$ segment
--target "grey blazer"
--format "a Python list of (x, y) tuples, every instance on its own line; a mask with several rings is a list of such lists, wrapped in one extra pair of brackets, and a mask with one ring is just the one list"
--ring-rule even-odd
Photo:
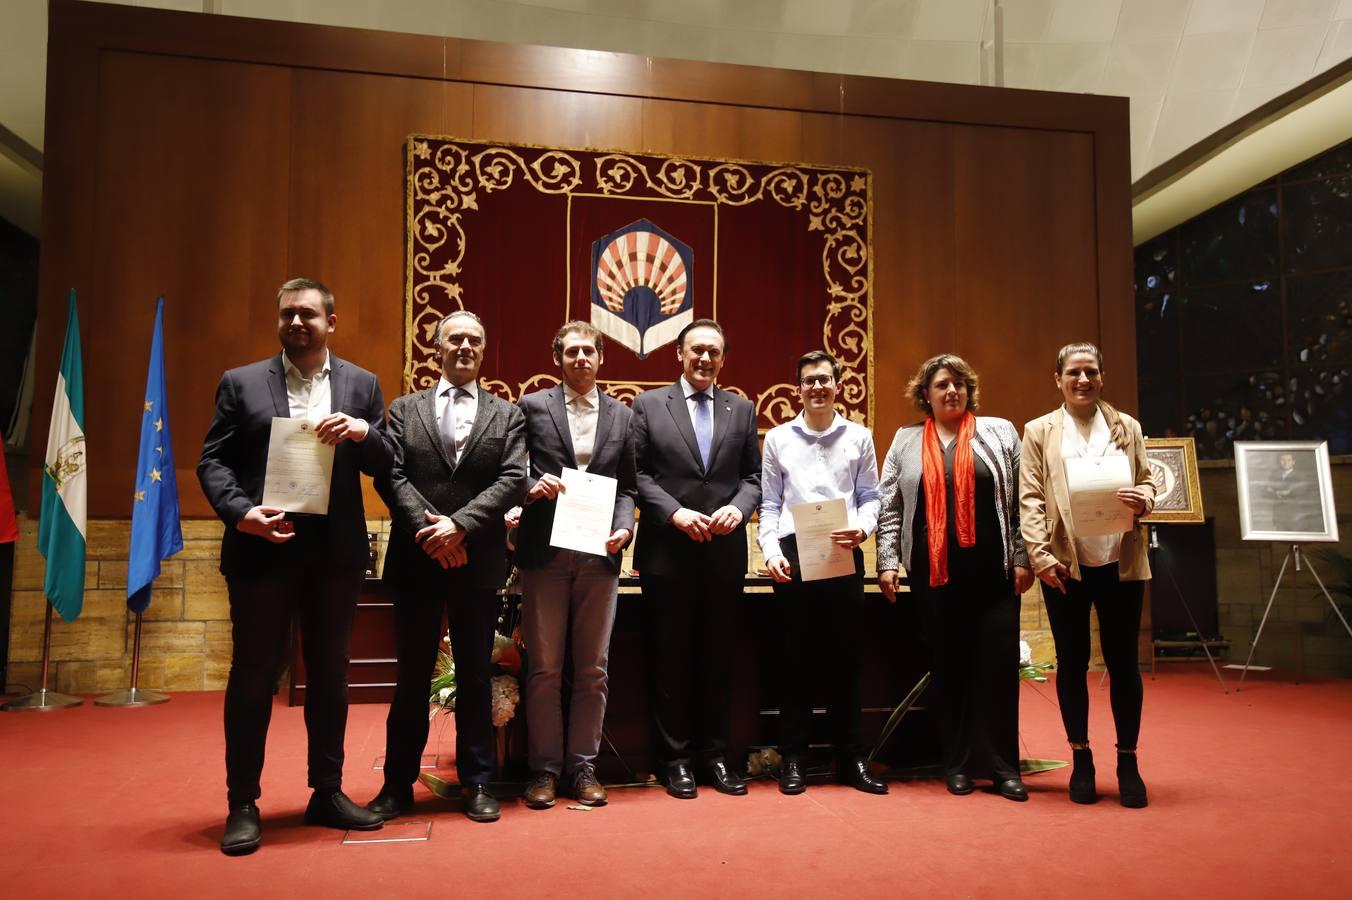
[[(631, 409), (626, 405), (601, 392), (592, 456), (587, 471), (594, 474), (616, 478), (618, 483), (611, 531), (626, 529), (633, 533), (635, 525), (636, 480), (633, 439), (630, 429)], [(563, 385), (525, 395), (518, 404), (525, 417), (529, 465), (528, 490), (546, 473), (558, 476), (564, 467), (577, 468), (568, 420)], [(521, 570), (539, 568), (553, 559), (558, 549), (549, 544), (557, 501), (542, 499), (526, 503), (522, 513), (515, 560)], [(609, 556), (612, 569), (619, 573), (622, 554), (616, 553)]]
[[(923, 422), (899, 428), (885, 459), (880, 487), (882, 501), (877, 538), (877, 571), (911, 569), (914, 514), (923, 471), (922, 452)], [(972, 445), (974, 452), (996, 476), (998, 515), (1004, 546), (1004, 565), (1007, 572), (1013, 565), (1028, 567), (1028, 556), (1020, 530), (1018, 492), (1021, 445), (1017, 430), (1011, 422), (1001, 418), (978, 416)]]
[[(388, 434), (393, 458), (388, 477), (377, 481), (377, 487), (391, 511), (392, 524), (383, 579), (396, 588), (437, 589), (456, 585), (495, 589), (502, 587), (507, 577), (504, 513), (523, 499), (526, 485), (525, 423), (520, 409), (479, 387), (476, 419), (457, 464), (449, 457), (436, 425), (435, 387), (400, 397), (391, 403)], [(427, 524), (424, 510), (449, 516), (467, 532), (468, 564), (445, 570), (416, 544), (415, 533)]]

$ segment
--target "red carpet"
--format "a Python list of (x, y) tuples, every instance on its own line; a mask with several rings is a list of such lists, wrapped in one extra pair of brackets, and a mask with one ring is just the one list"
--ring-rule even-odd
[[(768, 782), (753, 783), (748, 798), (728, 798), (703, 788), (699, 800), (680, 802), (653, 788), (615, 791), (609, 806), (592, 811), (534, 811), (508, 803), (498, 824), (473, 824), (418, 786), (419, 812), (434, 821), (430, 842), (342, 847), (341, 833), (300, 824), (305, 803), (303, 726), (300, 709), (275, 708), (262, 800), (264, 844), (252, 857), (224, 858), (217, 850), (225, 809), (219, 694), (176, 694), (170, 704), (135, 711), (85, 707), (51, 714), (0, 713), (0, 788), (6, 824), (0, 837), (4, 896), (265, 897), (648, 896), (934, 896), (945, 897), (1348, 896), (1352, 891), (1352, 681), (1295, 682), (1274, 674), (1251, 676), (1243, 693), (1224, 696), (1207, 668), (1173, 666), (1147, 685), (1141, 762), (1152, 802), (1148, 810), (1124, 810), (1116, 802), (1106, 690), (1095, 691), (1091, 734), (1099, 755), (1101, 802), (1088, 807), (1071, 804), (1065, 794), (1069, 768), (1029, 777), (1031, 801), (1020, 805), (982, 791), (967, 797), (950, 797), (939, 781), (894, 783), (889, 797), (870, 797), (844, 787), (815, 785), (800, 797), (784, 797)], [(347, 791), (361, 803), (381, 784), (371, 761), (383, 752), (384, 706), (355, 706), (348, 731)], [(1026, 757), (1067, 758), (1051, 685), (1023, 687), (1022, 730)], [(454, 744), (447, 728), (443, 753)]]

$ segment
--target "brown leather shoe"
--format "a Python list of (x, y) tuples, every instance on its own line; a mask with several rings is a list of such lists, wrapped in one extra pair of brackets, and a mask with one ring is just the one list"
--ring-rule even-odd
[(524, 801), (526, 806), (533, 809), (548, 809), (555, 805), (557, 790), (556, 777), (551, 773), (545, 772), (536, 775), (527, 786), (523, 795)]
[(607, 802), (607, 793), (604, 788), (597, 780), (593, 771), (590, 767), (583, 767), (578, 770), (574, 777), (573, 788), (573, 795), (578, 802), (587, 806), (604, 806)]

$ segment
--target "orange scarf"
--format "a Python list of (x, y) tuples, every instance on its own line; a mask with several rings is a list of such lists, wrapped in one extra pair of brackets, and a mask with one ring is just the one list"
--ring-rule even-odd
[[(947, 526), (947, 508), (944, 457), (934, 420), (932, 416), (925, 421), (922, 451), (930, 573), (929, 582), (931, 587), (944, 586), (948, 581)], [(975, 513), (974, 508), (975, 474), (972, 444), (975, 428), (975, 416), (969, 411), (964, 415), (956, 440), (953, 469), (956, 527), (959, 546), (972, 547), (975, 543)]]

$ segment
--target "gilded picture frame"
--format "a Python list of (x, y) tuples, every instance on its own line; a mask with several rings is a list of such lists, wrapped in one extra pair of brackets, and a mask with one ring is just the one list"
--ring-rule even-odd
[(1156, 490), (1156, 504), (1150, 515), (1141, 520), (1147, 524), (1202, 524), (1205, 520), (1203, 501), (1201, 493), (1195, 441), (1192, 437), (1149, 438), (1145, 440), (1147, 458)]

